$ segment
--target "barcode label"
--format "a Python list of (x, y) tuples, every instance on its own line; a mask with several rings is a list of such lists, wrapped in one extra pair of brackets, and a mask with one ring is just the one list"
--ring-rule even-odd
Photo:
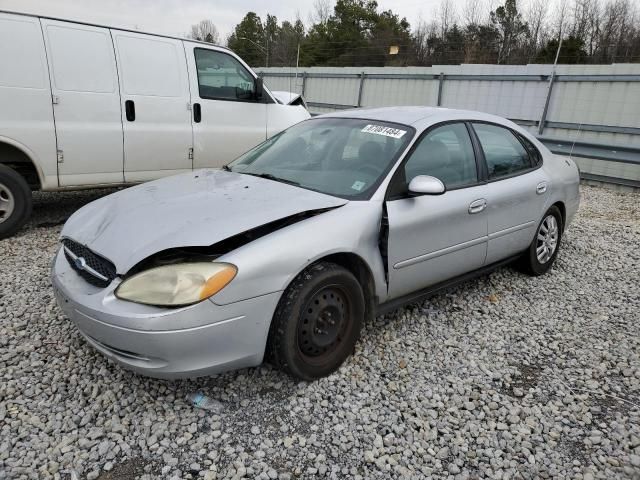
[(407, 131), (399, 129), (380, 125), (373, 125), (369, 124), (362, 129), (361, 132), (386, 136), (398, 139), (402, 137)]

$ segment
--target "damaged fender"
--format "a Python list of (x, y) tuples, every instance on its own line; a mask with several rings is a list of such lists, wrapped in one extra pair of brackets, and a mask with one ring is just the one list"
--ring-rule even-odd
[(355, 255), (365, 263), (369, 270), (373, 279), (375, 296), (381, 301), (386, 300), (387, 290), (383, 262), (379, 247), (381, 204), (374, 202), (360, 202), (356, 201), (273, 232), (220, 257), (219, 261), (232, 263), (238, 267), (237, 278), (210, 300), (221, 305), (286, 289), (293, 279), (312, 263), (333, 254), (348, 254)]

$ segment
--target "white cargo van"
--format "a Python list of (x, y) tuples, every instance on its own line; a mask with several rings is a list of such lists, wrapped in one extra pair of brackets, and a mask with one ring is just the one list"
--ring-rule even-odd
[(274, 134), (310, 116), (300, 96), (286, 96), (268, 91), (250, 67), (228, 49), (201, 42), (81, 23), (0, 11), (0, 238), (10, 235), (24, 223), (31, 213), (31, 190), (53, 191), (135, 183), (203, 167), (219, 167)]

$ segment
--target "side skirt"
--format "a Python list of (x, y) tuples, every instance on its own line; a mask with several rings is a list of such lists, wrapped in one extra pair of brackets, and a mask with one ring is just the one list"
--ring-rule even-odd
[(498, 268), (511, 263), (520, 257), (521, 253), (499, 261), (445, 281), (391, 300), (377, 305), (375, 313), (376, 316), (382, 315), (398, 309), (409, 304), (420, 302), (443, 291), (473, 279), (491, 272)]

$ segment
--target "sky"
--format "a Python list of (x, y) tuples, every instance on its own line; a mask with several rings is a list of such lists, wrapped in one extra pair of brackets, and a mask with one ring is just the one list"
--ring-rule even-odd
[[(204, 19), (210, 19), (217, 25), (223, 41), (248, 11), (254, 11), (264, 19), (267, 12), (277, 16), (279, 21), (296, 19), (297, 13), (307, 26), (308, 20), (314, 4), (313, 0), (184, 0), (0, 0), (0, 10), (24, 12), (101, 24), (177, 36), (183, 36), (190, 31), (190, 26)], [(440, 4), (440, 0), (378, 0), (379, 6), (385, 10), (389, 9), (406, 18), (413, 27), (420, 17), (428, 20), (435, 17), (435, 12)], [(460, 12), (464, 7), (466, 0), (451, 0)]]

